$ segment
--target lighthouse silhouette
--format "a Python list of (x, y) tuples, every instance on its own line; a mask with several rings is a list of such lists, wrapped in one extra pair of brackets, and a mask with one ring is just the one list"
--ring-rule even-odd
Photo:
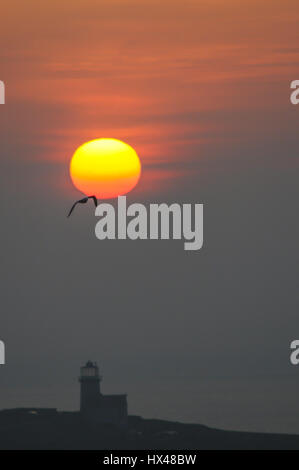
[(80, 385), (80, 411), (83, 416), (89, 420), (105, 424), (111, 424), (120, 427), (127, 427), (127, 394), (117, 395), (102, 395), (100, 388), (100, 383), (102, 379), (99, 373), (98, 363), (88, 360), (85, 365), (80, 368), (80, 375), (79, 379)]

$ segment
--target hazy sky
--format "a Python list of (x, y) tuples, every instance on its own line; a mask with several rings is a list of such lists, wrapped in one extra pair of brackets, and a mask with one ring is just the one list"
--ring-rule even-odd
[[(129, 413), (195, 422), (226, 428), (299, 433), (299, 369), (289, 364), (289, 342), (299, 337), (298, 304), (298, 195), (299, 107), (290, 104), (290, 82), (299, 78), (299, 8), (297, 0), (211, 0), (207, 2), (199, 0), (101, 0), (54, 0), (47, 4), (34, 0), (24, 2), (13, 0), (0, 7), (0, 79), (6, 83), (6, 104), (0, 108), (1, 202), (1, 304), (0, 337), (6, 344), (7, 364), (0, 369), (0, 408), (23, 406), (54, 406), (64, 410), (79, 408), (79, 385), (76, 381), (81, 363), (89, 358), (99, 362), (104, 378), (103, 393), (128, 393)], [(128, 195), (129, 202), (195, 202), (204, 204), (204, 248), (198, 252), (184, 252), (182, 241), (98, 241), (94, 234), (95, 218), (90, 207), (83, 206), (70, 220), (65, 215), (79, 194), (70, 181), (68, 167), (73, 152), (82, 142), (101, 137), (115, 137), (132, 145), (140, 156), (143, 170), (139, 185)]]

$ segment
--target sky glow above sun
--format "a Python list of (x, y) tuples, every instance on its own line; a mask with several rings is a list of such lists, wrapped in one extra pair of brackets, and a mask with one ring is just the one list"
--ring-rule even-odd
[(102, 138), (87, 142), (79, 147), (73, 155), (70, 165), (70, 173), (73, 183), (76, 188), (87, 196), (94, 195), (99, 199), (105, 199), (114, 198), (126, 194), (135, 187), (140, 177), (141, 169), (141, 164), (138, 155), (132, 147), (120, 140), (108, 138)]

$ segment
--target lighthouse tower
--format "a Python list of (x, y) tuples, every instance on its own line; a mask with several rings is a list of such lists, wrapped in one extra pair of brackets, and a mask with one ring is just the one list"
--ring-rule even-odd
[(99, 374), (99, 369), (96, 363), (94, 363), (91, 361), (87, 361), (85, 365), (80, 368), (80, 374), (79, 381), (81, 385), (80, 394), (80, 411), (84, 413), (92, 411), (98, 406), (99, 400), (101, 395), (100, 388), (100, 384), (101, 378)]
[(126, 428), (128, 423), (127, 398), (126, 394), (118, 395), (103, 395), (100, 390), (100, 386), (101, 378), (97, 364), (91, 361), (87, 361), (85, 365), (80, 368), (80, 374), (79, 381), (81, 386), (80, 395), (80, 411), (85, 418), (91, 421), (104, 424), (111, 424), (122, 428)]

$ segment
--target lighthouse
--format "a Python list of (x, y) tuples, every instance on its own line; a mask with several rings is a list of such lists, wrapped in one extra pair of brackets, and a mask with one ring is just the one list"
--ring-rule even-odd
[(101, 377), (99, 373), (99, 369), (96, 362), (89, 361), (88, 360), (85, 365), (80, 368), (80, 375), (79, 379), (80, 385), (80, 411), (83, 416), (89, 420), (105, 424), (112, 424), (119, 427), (127, 427), (127, 394), (117, 395), (106, 395), (102, 394), (100, 389)]
[(97, 405), (101, 394), (100, 389), (100, 384), (101, 378), (99, 374), (99, 369), (96, 363), (89, 360), (84, 366), (80, 368), (80, 373), (79, 382), (81, 383), (80, 396), (80, 411), (84, 413), (94, 409)]

